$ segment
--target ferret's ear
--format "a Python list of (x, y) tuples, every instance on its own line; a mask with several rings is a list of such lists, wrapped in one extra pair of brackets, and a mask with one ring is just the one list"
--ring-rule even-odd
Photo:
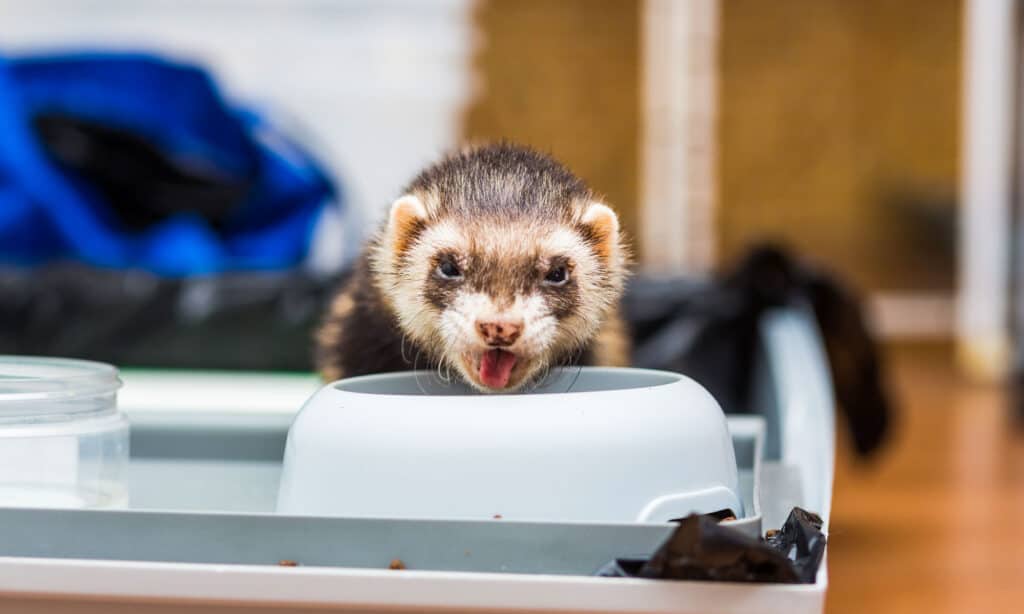
[(584, 210), (579, 221), (590, 236), (590, 240), (599, 256), (608, 262), (617, 257), (620, 243), (618, 218), (611, 208), (599, 202), (591, 202)]
[(426, 209), (420, 199), (416, 195), (408, 194), (397, 199), (392, 205), (390, 210), (386, 233), (392, 252), (397, 255), (405, 252), (411, 242), (424, 227), (427, 217)]

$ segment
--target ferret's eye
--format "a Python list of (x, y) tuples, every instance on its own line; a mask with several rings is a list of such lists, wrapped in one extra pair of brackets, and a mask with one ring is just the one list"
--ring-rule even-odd
[(462, 272), (456, 263), (451, 258), (445, 258), (438, 263), (436, 270), (437, 275), (443, 279), (452, 280), (457, 280), (462, 278)]
[(564, 265), (560, 265), (552, 268), (545, 274), (544, 281), (545, 284), (553, 286), (561, 286), (567, 283), (569, 278), (568, 268)]

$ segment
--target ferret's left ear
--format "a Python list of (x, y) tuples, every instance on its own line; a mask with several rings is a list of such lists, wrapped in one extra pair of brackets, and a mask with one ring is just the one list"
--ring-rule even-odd
[(386, 232), (392, 253), (396, 255), (404, 253), (412, 241), (425, 224), (427, 213), (422, 201), (416, 195), (408, 194), (396, 200), (391, 207)]
[(585, 209), (579, 221), (587, 231), (597, 254), (608, 263), (619, 256), (619, 223), (615, 212), (609, 207), (599, 202), (591, 202)]

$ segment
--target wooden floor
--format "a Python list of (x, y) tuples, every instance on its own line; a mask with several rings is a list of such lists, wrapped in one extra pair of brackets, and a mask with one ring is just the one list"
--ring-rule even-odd
[(827, 600), (828, 613), (949, 612), (1024, 612), (1024, 430), (1010, 418), (1003, 391), (995, 386), (971, 385), (956, 374), (946, 348), (901, 347), (889, 351), (893, 389), (901, 400), (901, 419), (891, 444), (875, 463), (865, 466), (855, 463), (840, 431), (829, 550), (830, 585)]

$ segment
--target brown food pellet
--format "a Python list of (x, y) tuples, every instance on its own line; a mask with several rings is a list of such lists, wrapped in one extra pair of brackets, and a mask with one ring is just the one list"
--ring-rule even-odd
[(504, 517), (500, 514), (495, 514), (493, 517), (493, 519), (501, 519)]
[(286, 567), (295, 567), (300, 566), (298, 562), (294, 560), (280, 560), (278, 563), (279, 566)]
[(406, 566), (402, 560), (398, 559), (393, 559), (389, 565), (389, 569), (394, 570), (402, 570), (406, 569)]
[(779, 531), (775, 529), (770, 529), (766, 531), (765, 536), (767, 538), (771, 538), (778, 534)]

